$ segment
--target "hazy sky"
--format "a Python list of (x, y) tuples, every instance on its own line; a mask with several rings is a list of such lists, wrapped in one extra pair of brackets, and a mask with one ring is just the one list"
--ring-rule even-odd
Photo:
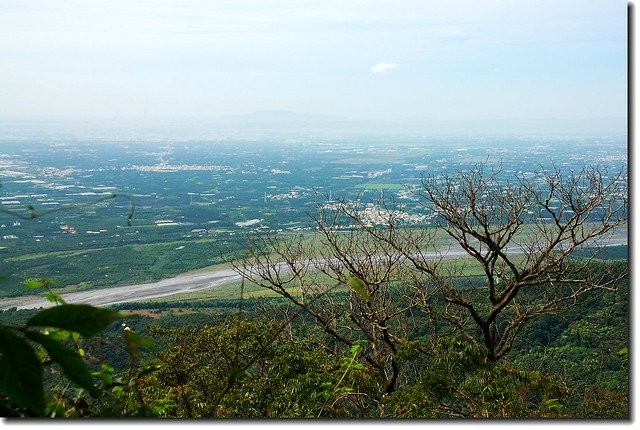
[(620, 0), (531, 0), (307, 1), (221, 0), (199, 1), (128, 0), (124, 1), (58, 0), (54, 1), (0, 0), (0, 119), (48, 119), (85, 120), (191, 118), (241, 114), (264, 110), (284, 110), (338, 115), (356, 119), (394, 119), (415, 117), (438, 119), (571, 118), (625, 117), (627, 104), (627, 3)]

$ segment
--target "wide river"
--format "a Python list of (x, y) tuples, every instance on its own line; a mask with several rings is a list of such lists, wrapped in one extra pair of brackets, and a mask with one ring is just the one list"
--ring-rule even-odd
[[(184, 274), (154, 282), (123, 286), (100, 288), (84, 291), (71, 292), (62, 294), (67, 303), (81, 303), (102, 306), (128, 302), (138, 302), (150, 299), (174, 295), (183, 293), (213, 289), (222, 285), (239, 281), (241, 276), (230, 268), (220, 268), (201, 272)], [(41, 296), (24, 296), (0, 300), (0, 309), (4, 310), (14, 307), (19, 309), (44, 308), (54, 305)], [(440, 258), (454, 258), (464, 256), (465, 252), (461, 249), (449, 249), (440, 253), (425, 253), (427, 257)], [(608, 246), (621, 245), (627, 244), (627, 233), (625, 228), (624, 231), (620, 231), (609, 241)], [(516, 253), (516, 250), (509, 250)]]

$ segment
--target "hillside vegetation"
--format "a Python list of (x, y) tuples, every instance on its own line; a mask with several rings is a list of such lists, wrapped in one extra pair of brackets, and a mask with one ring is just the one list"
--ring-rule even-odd
[[(246, 246), (230, 264), (242, 277), (238, 295), (185, 296), (145, 303), (128, 303), (105, 309), (65, 303), (51, 279), (33, 279), (23, 286), (42, 292), (55, 306), (45, 310), (10, 310), (0, 313), (0, 408), (5, 416), (212, 418), (629, 418), (629, 297), (626, 247), (602, 247), (627, 221), (626, 177), (595, 165), (571, 174), (556, 169), (503, 181), (498, 170), (479, 165), (473, 170), (423, 179), (423, 204), (436, 214), (434, 229), (406, 228), (404, 214), (380, 202), (372, 215), (371, 206), (345, 201), (319, 207), (314, 235), (281, 236), (259, 232), (247, 236)], [(440, 251), (445, 236), (458, 246), (464, 258), (449, 259)]]

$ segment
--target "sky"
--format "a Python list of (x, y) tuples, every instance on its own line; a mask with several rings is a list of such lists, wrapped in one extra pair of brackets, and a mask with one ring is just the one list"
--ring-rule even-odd
[(627, 2), (619, 0), (475, 0), (363, 1), (163, 0), (58, 0), (54, 1), (0, 0), (0, 120), (56, 121), (202, 119), (264, 111), (285, 111), (324, 114), (359, 120), (429, 119), (434, 120), (556, 119), (627, 118)]

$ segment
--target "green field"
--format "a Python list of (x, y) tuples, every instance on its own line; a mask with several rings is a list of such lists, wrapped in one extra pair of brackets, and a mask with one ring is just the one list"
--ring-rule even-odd
[[(243, 298), (247, 299), (263, 297), (280, 297), (275, 292), (251, 282), (247, 281), (241, 286), (241, 281), (220, 285), (214, 289), (181, 294), (149, 300), (141, 303), (141, 308), (144, 308), (144, 303), (178, 303), (223, 300), (237, 300), (241, 298), (241, 288)], [(444, 272), (450, 271), (464, 278), (468, 278), (466, 282), (477, 283), (480, 287), (484, 282), (484, 272), (475, 259), (469, 257), (442, 261), (441, 268)], [(628, 252), (628, 246), (623, 245), (604, 248), (604, 252), (598, 254), (598, 258), (605, 259), (625, 259)], [(324, 274), (313, 273), (313, 282), (331, 286), (336, 282)], [(220, 268), (230, 267), (227, 263), (188, 272), (190, 273), (199, 273)], [(518, 265), (524, 257), (515, 254), (511, 260)], [(343, 292), (349, 289), (344, 285), (335, 287), (334, 292)], [(576, 257), (591, 255), (585, 250), (576, 253)], [(292, 286), (291, 291), (295, 292), (296, 288)]]
[(218, 247), (220, 243), (214, 239), (197, 239), (193, 240), (174, 241), (166, 243), (148, 243), (101, 248), (31, 254), (5, 258), (2, 264), (4, 273), (10, 274), (3, 282), (3, 287), (0, 291), (0, 296), (13, 296), (34, 293), (19, 286), (26, 280), (33, 278), (55, 278), (63, 285), (69, 287), (62, 290), (68, 292), (78, 288), (105, 287), (124, 285), (156, 280), (177, 275), (192, 270), (223, 263), (223, 257)]

